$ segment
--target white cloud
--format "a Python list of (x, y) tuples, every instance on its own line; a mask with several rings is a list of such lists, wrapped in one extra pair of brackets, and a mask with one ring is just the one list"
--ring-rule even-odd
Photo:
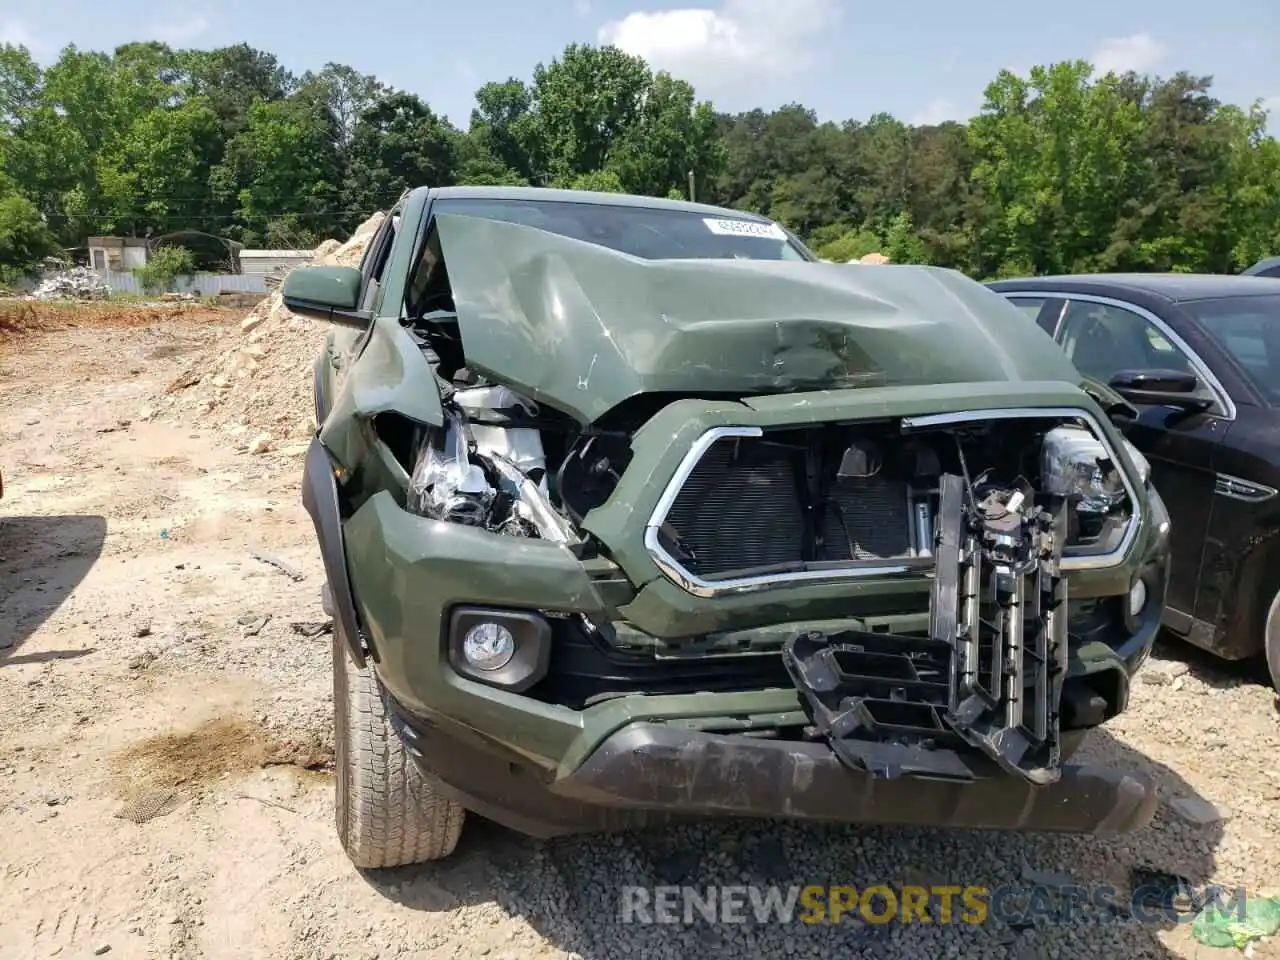
[(180, 19), (161, 21), (153, 24), (147, 32), (148, 39), (154, 39), (173, 46), (180, 46), (191, 42), (206, 32), (211, 24), (205, 16), (197, 13), (186, 16)]
[(38, 60), (54, 52), (53, 48), (47, 43), (38, 38), (23, 20), (15, 18), (0, 20), (0, 46), (7, 44), (15, 46), (25, 46), (34, 58)]
[(1170, 51), (1167, 45), (1146, 33), (1139, 33), (1125, 37), (1105, 39), (1096, 49), (1092, 58), (1096, 76), (1103, 76), (1110, 72), (1118, 74), (1134, 71), (1141, 74), (1149, 71), (1163, 61)]
[(921, 110), (908, 120), (909, 124), (915, 126), (933, 126), (949, 121), (962, 120), (967, 119), (966, 111), (962, 110), (955, 102), (944, 98), (939, 98), (931, 101)]
[(840, 0), (725, 0), (719, 8), (690, 8), (648, 12), (636, 11), (601, 26), (597, 40), (643, 58), (655, 69), (667, 70), (709, 94), (725, 91), (745, 83), (750, 85), (812, 65), (812, 45), (831, 29), (840, 15)]

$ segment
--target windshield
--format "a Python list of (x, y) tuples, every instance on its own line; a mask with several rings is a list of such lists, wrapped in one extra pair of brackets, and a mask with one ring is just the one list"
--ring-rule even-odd
[(1280, 294), (1272, 295), (1227, 298), (1189, 302), (1182, 306), (1198, 319), (1209, 334), (1235, 360), (1258, 390), (1273, 402), (1280, 402)]
[(477, 198), (447, 198), (436, 201), (431, 212), (474, 216), (526, 225), (575, 239), (583, 240), (648, 260), (695, 259), (805, 260), (809, 259), (778, 225), (726, 214), (718, 216), (690, 211), (635, 206), (554, 201)]

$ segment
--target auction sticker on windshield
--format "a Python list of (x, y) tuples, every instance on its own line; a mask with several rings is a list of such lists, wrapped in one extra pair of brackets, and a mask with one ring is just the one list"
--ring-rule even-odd
[(719, 235), (764, 238), (786, 240), (786, 235), (782, 229), (775, 224), (732, 219), (702, 218), (710, 231)]

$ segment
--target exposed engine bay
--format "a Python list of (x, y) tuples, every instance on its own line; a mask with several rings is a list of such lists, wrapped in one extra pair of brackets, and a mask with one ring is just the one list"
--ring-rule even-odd
[[(727, 436), (710, 445), (689, 472), (661, 523), (659, 538), (663, 550), (687, 572), (711, 581), (891, 560), (919, 561), (931, 566), (943, 475), (960, 475), (975, 501), (991, 489), (1021, 489), (1070, 499), (1063, 549), (1105, 552), (1114, 547), (1132, 513), (1120, 471), (1085, 424), (1033, 416), (919, 428), (901, 419), (768, 430), (757, 437)], [(416, 448), (407, 507), (417, 514), (519, 537), (536, 537), (566, 544), (580, 539), (576, 527), (590, 510), (606, 502), (630, 460), (630, 434), (644, 423), (646, 409), (587, 430), (501, 385), (453, 383), (445, 393), (446, 428), (427, 431)]]

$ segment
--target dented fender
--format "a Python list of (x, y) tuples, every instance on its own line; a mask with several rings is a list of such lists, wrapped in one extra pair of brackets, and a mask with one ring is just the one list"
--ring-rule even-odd
[(302, 502), (314, 525), (334, 611), (334, 616), (357, 666), (363, 667), (369, 652), (363, 638), (356, 612), (347, 565), (343, 529), (333, 462), (319, 441), (313, 438), (305, 459), (302, 493)]
[(332, 405), (318, 433), (319, 441), (346, 470), (352, 471), (368, 453), (370, 434), (363, 428), (377, 414), (393, 412), (422, 425), (439, 426), (444, 423), (443, 407), (435, 377), (420, 346), (406, 329), (395, 318), (379, 317), (372, 322), (364, 348), (352, 354), (351, 366), (332, 400)]

